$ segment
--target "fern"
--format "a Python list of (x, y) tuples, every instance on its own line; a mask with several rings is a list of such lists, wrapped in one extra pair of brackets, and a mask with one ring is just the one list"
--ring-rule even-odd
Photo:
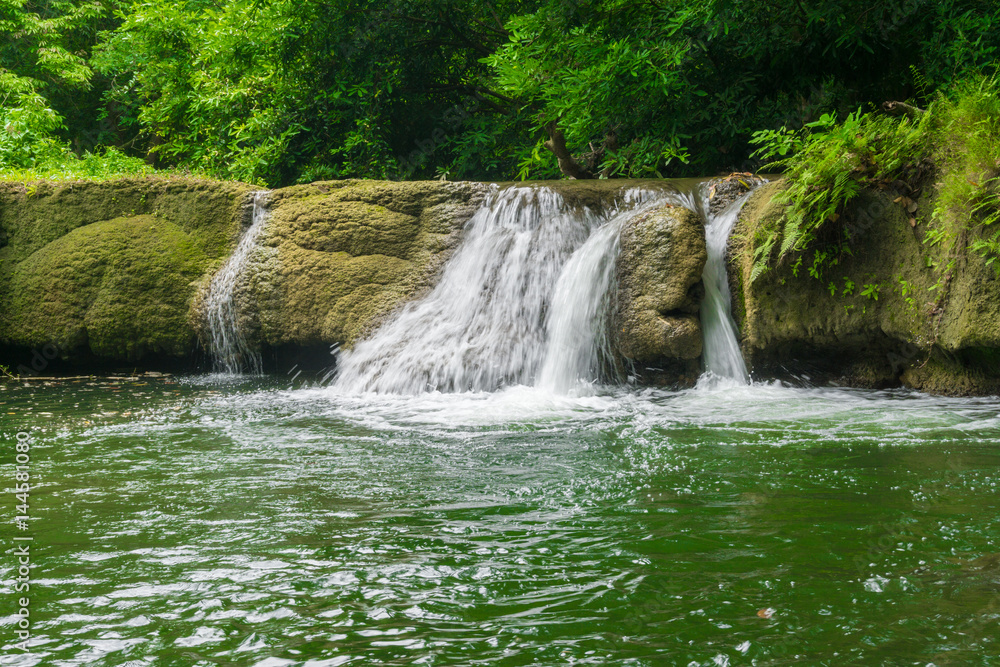
[[(915, 123), (905, 118), (891, 118), (858, 110), (838, 124), (831, 114), (793, 134), (785, 129), (755, 135), (753, 142), (761, 145), (756, 154), (766, 157), (780, 155), (785, 147), (794, 146), (798, 151), (765, 167), (785, 169), (788, 186), (778, 197), (778, 202), (786, 205), (784, 226), (770, 229), (760, 238), (762, 252), (756, 253), (752, 279), (761, 276), (772, 263), (808, 249), (816, 241), (821, 231), (839, 222), (847, 206), (866, 185), (890, 181), (898, 177), (929, 148), (928, 127), (925, 118)], [(771, 253), (776, 245), (779, 249), (775, 258)], [(819, 274), (820, 266), (815, 266), (815, 272)]]
[(916, 66), (910, 64), (909, 69), (913, 79), (914, 88), (921, 98), (928, 98), (933, 88), (922, 73), (919, 70)]

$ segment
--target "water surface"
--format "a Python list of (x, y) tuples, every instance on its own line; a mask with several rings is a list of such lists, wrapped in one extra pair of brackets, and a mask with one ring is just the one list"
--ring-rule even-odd
[[(1000, 403), (995, 399), (947, 399), (902, 392), (725, 385), (678, 392), (598, 387), (573, 398), (519, 386), (492, 393), (351, 396), (271, 377), (235, 383), (206, 377), (0, 383), (4, 480), (12, 480), (14, 431), (30, 429), (37, 486), (31, 498), (34, 567), (32, 574), (33, 653), (19, 658), (11, 646), (15, 617), (2, 616), (4, 665), (462, 665), (579, 664), (610, 665), (990, 665), (999, 663), (1000, 579), (998, 489)], [(3, 589), (10, 591), (15, 570), (9, 551), (0, 564)], [(15, 611), (9, 594), (4, 615)]]

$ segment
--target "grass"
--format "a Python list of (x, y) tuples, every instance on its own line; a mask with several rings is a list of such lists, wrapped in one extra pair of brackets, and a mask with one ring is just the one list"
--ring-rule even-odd
[(57, 181), (68, 180), (103, 181), (126, 177), (158, 175), (167, 176), (199, 176), (187, 170), (166, 170), (156, 169), (140, 158), (129, 156), (114, 148), (110, 147), (101, 149), (96, 152), (87, 152), (79, 157), (69, 151), (52, 153), (37, 161), (36, 165), (26, 168), (0, 164), (0, 181), (25, 182), (41, 180), (52, 180)]

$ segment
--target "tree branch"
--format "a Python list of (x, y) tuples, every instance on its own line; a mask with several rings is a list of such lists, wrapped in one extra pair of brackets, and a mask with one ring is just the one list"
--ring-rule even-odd
[(555, 155), (561, 172), (570, 179), (594, 179), (593, 173), (581, 166), (572, 156), (566, 146), (564, 133), (559, 129), (556, 121), (552, 121), (545, 127), (550, 137), (544, 144), (545, 148)]

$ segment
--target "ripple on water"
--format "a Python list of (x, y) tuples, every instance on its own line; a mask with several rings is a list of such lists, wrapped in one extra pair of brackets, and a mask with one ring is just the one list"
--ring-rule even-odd
[[(325, 387), (286, 389), (259, 378), (250, 384), (187, 381), (177, 393), (145, 387), (141, 407), (100, 421), (77, 419), (108, 397), (64, 388), (37, 389), (23, 401), (60, 402), (66, 425), (37, 429), (36, 563), (35, 655), (14, 658), (14, 665), (221, 664), (521, 664), (765, 664), (798, 658), (805, 663), (933, 662), (946, 649), (967, 665), (1000, 660), (991, 640), (999, 570), (989, 560), (1000, 534), (996, 496), (1000, 405), (995, 399), (949, 399), (910, 393), (721, 383), (681, 392), (590, 387), (567, 397), (520, 386), (493, 393), (347, 396)], [(5, 585), (14, 577), (10, 561), (0, 562)], [(9, 631), (17, 619), (8, 615), (0, 623)]]

